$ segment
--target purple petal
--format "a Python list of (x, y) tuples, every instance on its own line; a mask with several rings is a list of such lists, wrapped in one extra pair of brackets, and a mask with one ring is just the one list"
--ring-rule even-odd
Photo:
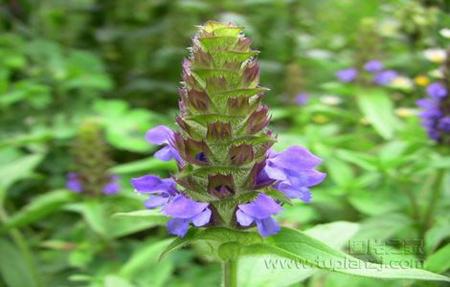
[(192, 218), (192, 222), (195, 226), (199, 227), (208, 224), (211, 218), (212, 213), (210, 209), (208, 208), (207, 207), (204, 211)]
[(79, 193), (83, 191), (82, 183), (81, 182), (78, 176), (78, 174), (72, 172), (67, 175), (66, 188), (74, 192)]
[(287, 178), (287, 177), (283, 169), (281, 169), (275, 166), (274, 166), (269, 160), (264, 168), (264, 171), (267, 175), (270, 178), (276, 180), (286, 180)]
[(255, 220), (251, 217), (247, 215), (239, 209), (236, 212), (236, 218), (238, 223), (242, 226), (247, 226), (251, 225), (254, 221)]
[(259, 194), (257, 198), (253, 201), (247, 204), (242, 204), (238, 206), (241, 211), (247, 215), (256, 219), (263, 219), (268, 217), (281, 211), (282, 209), (280, 205), (274, 200), (271, 197), (264, 194)]
[(161, 145), (162, 144), (167, 144), (174, 133), (171, 129), (166, 126), (162, 125), (161, 125), (149, 130), (145, 136), (146, 140), (153, 144)]
[(161, 194), (164, 193), (168, 193), (172, 194), (176, 192), (175, 186), (176, 186), (174, 180), (170, 178), (166, 179), (162, 179), (157, 176), (150, 175), (146, 175), (138, 178), (134, 178), (130, 181), (136, 191), (142, 193), (157, 193)]
[(280, 227), (275, 219), (274, 219), (270, 217), (264, 219), (258, 220), (256, 220), (256, 223), (258, 231), (263, 237), (265, 237), (276, 234), (280, 231)]
[(310, 202), (312, 198), (312, 197), (311, 193), (307, 187), (303, 187), (295, 188), (292, 186), (286, 183), (279, 183), (275, 185), (275, 189), (276, 189), (282, 192), (288, 197), (292, 199), (299, 199), (305, 202)]
[(165, 146), (162, 148), (154, 154), (155, 157), (163, 161), (168, 161), (173, 159), (177, 157), (175, 157), (171, 147), (169, 146)]
[(151, 209), (165, 205), (168, 202), (169, 198), (168, 196), (165, 196), (151, 195), (145, 202), (144, 204), (146, 208)]
[(197, 202), (193, 200), (182, 195), (178, 195), (171, 201), (166, 205), (162, 211), (166, 215), (177, 218), (188, 219), (192, 218), (198, 215), (205, 210), (208, 205), (208, 203)]
[(289, 174), (288, 179), (291, 185), (295, 187), (308, 187), (316, 185), (320, 183), (325, 179), (326, 175), (327, 174), (314, 170), (300, 170), (298, 171), (289, 171)]
[(189, 220), (187, 219), (174, 218), (167, 222), (167, 228), (170, 234), (176, 235), (180, 237), (184, 237), (186, 234), (188, 230), (189, 226)]
[(321, 163), (321, 159), (311, 153), (310, 151), (303, 147), (297, 146), (291, 146), (284, 151), (280, 153), (270, 160), (270, 162), (279, 167), (288, 169), (292, 169), (301, 168), (299, 169), (308, 168), (313, 168)]
[(427, 93), (431, 98), (436, 99), (438, 100), (443, 98), (447, 95), (447, 91), (445, 87), (441, 83), (437, 82), (435, 82), (431, 84), (426, 88)]

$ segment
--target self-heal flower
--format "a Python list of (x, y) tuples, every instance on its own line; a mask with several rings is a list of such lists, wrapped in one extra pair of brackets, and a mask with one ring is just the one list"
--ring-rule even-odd
[(351, 82), (356, 79), (356, 78), (358, 74), (358, 70), (354, 68), (346, 68), (348, 69), (339, 70), (336, 74), (337, 78), (342, 82)]
[(260, 234), (265, 237), (278, 233), (280, 229), (280, 227), (276, 221), (272, 216), (280, 212), (282, 208), (277, 202), (270, 197), (264, 194), (259, 194), (257, 198), (253, 201), (246, 204), (242, 204), (238, 205), (238, 209), (236, 213), (237, 222), (242, 226), (249, 226), (254, 223), (255, 223)]
[[(268, 236), (276, 233), (281, 229), (272, 216), (281, 211), (281, 203), (269, 196), (267, 192), (277, 189), (288, 197), (308, 201), (310, 197), (309, 188), (323, 180), (324, 175), (314, 170), (321, 161), (303, 148), (293, 146), (281, 154), (270, 150), (271, 146), (276, 142), (276, 138), (268, 128), (270, 117), (269, 107), (263, 104), (262, 100), (267, 89), (259, 85), (260, 68), (256, 58), (257, 52), (250, 48), (251, 41), (243, 35), (242, 28), (229, 24), (208, 21), (195, 36), (189, 57), (182, 62), (182, 85), (179, 91), (179, 114), (175, 119), (179, 129), (175, 131), (163, 126), (159, 126), (150, 130), (145, 137), (149, 142), (164, 146), (154, 156), (163, 160), (175, 159), (178, 163), (178, 172), (169, 179), (163, 179), (150, 175), (133, 179), (132, 184), (137, 192), (149, 195), (145, 204), (147, 208), (161, 207), (161, 212), (171, 218), (167, 225), (169, 233), (183, 237), (191, 225), (198, 227), (221, 226), (233, 229), (256, 228), (262, 236)], [(345, 80), (350, 81), (357, 75), (356, 70), (346, 74)]]
[(169, 128), (163, 125), (161, 125), (149, 130), (146, 134), (146, 138), (150, 143), (158, 145), (164, 145), (160, 150), (156, 152), (154, 156), (159, 159), (164, 161), (168, 161), (172, 159), (176, 159), (179, 163), (182, 160), (177, 150), (172, 146), (171, 141), (174, 136), (174, 132)]
[(365, 62), (364, 69), (368, 72), (373, 73), (381, 71), (383, 68), (383, 64), (381, 61), (377, 60), (371, 60), (366, 63)]

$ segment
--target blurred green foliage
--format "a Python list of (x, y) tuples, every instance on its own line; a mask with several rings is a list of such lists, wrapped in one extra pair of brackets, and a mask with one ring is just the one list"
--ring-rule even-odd
[[(440, 64), (428, 61), (422, 54), (426, 48), (449, 48), (449, 39), (442, 30), (450, 27), (450, 4), (444, 0), (365, 0), (320, 0), (310, 1), (288, 0), (172, 0), (67, 0), (2, 0), (0, 7), (0, 286), (16, 287), (33, 286), (103, 286), (114, 287), (167, 286), (219, 286), (220, 268), (206, 246), (199, 245), (173, 254), (158, 263), (159, 252), (170, 242), (164, 228), (165, 219), (156, 213), (148, 212), (127, 216), (119, 213), (142, 209), (142, 198), (133, 193), (128, 183), (129, 178), (147, 173), (168, 175), (176, 165), (150, 158), (153, 148), (144, 141), (144, 133), (157, 124), (174, 125), (182, 60), (185, 56), (196, 26), (210, 20), (231, 21), (243, 27), (260, 53), (262, 84), (271, 89), (265, 100), (272, 108), (273, 128), (279, 139), (276, 150), (292, 144), (305, 145), (324, 159), (323, 169), (329, 174), (326, 182), (314, 190), (314, 201), (309, 205), (298, 203), (286, 207), (280, 218), (284, 225), (305, 229), (324, 223), (347, 220), (353, 223), (332, 225), (339, 236), (327, 237), (316, 227), (309, 231), (318, 238), (336, 247), (348, 248), (344, 243), (352, 238), (362, 242), (419, 239), (424, 248), (409, 255), (431, 271), (448, 274), (450, 227), (450, 166), (449, 147), (435, 145), (427, 139), (416, 115), (415, 101), (424, 95), (424, 86), (413, 79), (420, 75), (432, 81)], [(64, 189), (65, 177), (74, 165), (69, 151), (80, 123), (87, 117), (99, 119), (116, 165), (110, 171), (121, 176), (121, 192), (116, 197), (91, 198), (75, 195)], [(295, 268), (279, 274), (278, 285), (264, 281), (257, 274), (243, 278), (246, 286), (368, 286), (378, 286), (380, 281), (318, 272), (298, 274)], [(362, 83), (348, 84), (336, 82), (335, 71), (350, 66), (359, 67), (369, 59), (379, 59), (406, 78), (406, 85), (378, 87)], [(364, 259), (379, 262), (394, 260), (394, 254), (401, 246), (389, 243), (382, 256), (373, 248), (368, 248)], [(403, 282), (393, 281), (382, 284), (393, 286), (445, 286), (438, 283)], [(295, 105), (295, 97), (302, 92), (310, 94), (307, 105)], [(255, 274), (247, 270), (255, 261), (244, 261), (242, 274)]]

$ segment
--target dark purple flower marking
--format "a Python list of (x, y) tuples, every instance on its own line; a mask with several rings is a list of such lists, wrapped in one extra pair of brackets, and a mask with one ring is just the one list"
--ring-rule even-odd
[(174, 136), (174, 132), (169, 128), (163, 125), (161, 125), (149, 130), (146, 134), (146, 138), (150, 143), (158, 145), (165, 145), (161, 149), (154, 154), (155, 157), (159, 159), (164, 161), (168, 161), (174, 159), (179, 162), (183, 161), (179, 153), (171, 143)]
[(358, 77), (358, 73), (357, 69), (353, 68), (346, 68), (348, 69), (339, 70), (336, 74), (337, 78), (342, 82), (351, 82), (356, 79), (357, 75)]
[(238, 209), (236, 212), (236, 218), (238, 223), (242, 226), (249, 226), (254, 223), (256, 224), (258, 231), (261, 235), (265, 237), (278, 233), (280, 229), (280, 227), (276, 221), (272, 216), (278, 213), (282, 210), (282, 207), (274, 200), (271, 197), (261, 193), (256, 199), (246, 204), (242, 204), (238, 205)]

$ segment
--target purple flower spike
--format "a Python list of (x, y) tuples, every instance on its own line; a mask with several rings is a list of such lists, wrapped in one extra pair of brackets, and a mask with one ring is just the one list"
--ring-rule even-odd
[(337, 78), (342, 82), (351, 82), (357, 77), (358, 73), (357, 69), (353, 68), (349, 68), (347, 69), (339, 70), (336, 74)]
[(381, 61), (377, 60), (371, 60), (366, 63), (365, 62), (364, 68), (366, 71), (371, 73), (380, 72), (383, 68), (383, 64)]
[(170, 178), (162, 179), (156, 176), (151, 175), (147, 175), (141, 177), (132, 179), (131, 183), (137, 192), (145, 194), (149, 194), (149, 198), (145, 201), (145, 206), (150, 209), (165, 206), (172, 198), (178, 194), (178, 192), (176, 189), (176, 184), (174, 180)]
[(280, 153), (271, 151), (266, 161), (266, 165), (259, 177), (263, 178), (267, 177), (271, 179), (275, 180), (274, 188), (284, 193), (290, 198), (296, 198), (308, 203), (311, 199), (311, 195), (308, 187), (316, 185), (322, 182), (326, 175), (313, 169), (321, 163), (321, 159), (311, 153), (305, 148), (298, 146), (293, 146)]
[(276, 214), (280, 212), (282, 208), (279, 204), (270, 197), (264, 194), (259, 194), (257, 198), (253, 201), (246, 204), (242, 204), (238, 205), (238, 209), (236, 212), (236, 218), (239, 224), (243, 226), (249, 226), (255, 222), (258, 230), (258, 231), (262, 236), (266, 237), (275, 234), (279, 232), (280, 228), (277, 222), (271, 216)]
[(67, 188), (72, 191), (77, 193), (81, 193), (83, 191), (82, 184), (79, 178), (78, 174), (71, 172), (67, 174), (66, 188)]
[(392, 70), (387, 70), (377, 73), (374, 77), (374, 82), (378, 85), (385, 86), (390, 84), (398, 75), (398, 74), (396, 71)]
[(295, 103), (300, 106), (303, 106), (307, 104), (309, 100), (309, 94), (305, 93), (301, 93), (297, 95), (295, 99)]
[(429, 85), (428, 86), (426, 90), (428, 95), (432, 98), (437, 100), (440, 99), (444, 98), (447, 94), (447, 91), (442, 83), (436, 82)]
[(197, 202), (181, 194), (176, 196), (173, 200), (166, 204), (162, 211), (164, 214), (173, 218), (168, 222), (167, 226), (170, 233), (178, 236), (183, 237), (187, 232), (190, 223), (192, 223), (198, 227), (208, 224), (211, 218), (212, 213), (210, 209), (208, 208), (209, 204), (205, 203)]
[(111, 175), (111, 181), (104, 186), (103, 190), (102, 190), (104, 194), (108, 195), (112, 195), (118, 193), (120, 189), (120, 186), (118, 182), (119, 177), (117, 175), (113, 175), (112, 177)]
[(447, 94), (447, 90), (443, 84), (439, 82), (436, 82), (429, 85), (426, 90), (428, 97), (418, 100), (417, 104), (421, 109), (420, 116), (422, 121), (422, 125), (426, 130), (429, 138), (440, 143), (448, 143), (450, 130), (450, 116), (447, 110), (449, 98)]
[(174, 159), (179, 162), (183, 162), (178, 152), (175, 148), (171, 143), (171, 139), (173, 139), (174, 133), (171, 129), (163, 125), (161, 125), (149, 130), (146, 134), (146, 138), (150, 143), (158, 145), (166, 145), (154, 154), (155, 157), (159, 159), (164, 161), (168, 161)]
[(449, 133), (450, 133), (450, 116), (447, 116), (440, 119), (438, 127), (444, 131), (444, 132)]

